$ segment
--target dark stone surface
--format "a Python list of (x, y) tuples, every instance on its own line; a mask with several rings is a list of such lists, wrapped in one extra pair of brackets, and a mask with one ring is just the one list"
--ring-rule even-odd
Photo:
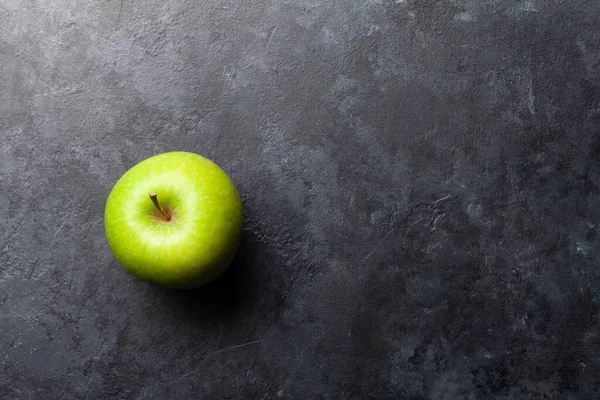
[[(600, 5), (597, 1), (397, 0), (257, 0), (221, 1), (112, 0), (87, 2), (70, 0), (0, 0), (0, 399), (180, 399), (277, 398), (300, 399), (510, 399), (531, 398), (600, 399)], [(197, 152), (215, 160), (233, 177), (243, 198), (247, 217), (243, 246), (232, 268), (215, 285), (193, 292), (168, 292), (134, 280), (113, 260), (103, 233), (103, 207), (112, 185), (130, 166), (153, 154), (177, 149)]]

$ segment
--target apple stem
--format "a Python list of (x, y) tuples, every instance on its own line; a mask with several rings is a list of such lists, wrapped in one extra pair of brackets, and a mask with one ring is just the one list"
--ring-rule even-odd
[(157, 194), (158, 193), (154, 192), (149, 195), (152, 201), (156, 208), (161, 214), (165, 219), (167, 221), (171, 220), (170, 219), (170, 215), (166, 212), (164, 210), (160, 205), (157, 198)]

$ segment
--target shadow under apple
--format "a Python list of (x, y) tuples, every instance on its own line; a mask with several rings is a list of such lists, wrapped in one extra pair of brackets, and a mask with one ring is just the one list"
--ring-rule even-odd
[(200, 288), (185, 290), (170, 289), (157, 287), (156, 290), (167, 297), (167, 301), (179, 310), (186, 310), (196, 315), (200, 314), (206, 317), (217, 319), (225, 319), (242, 306), (250, 295), (253, 288), (252, 279), (255, 252), (252, 248), (258, 243), (252, 239), (250, 232), (244, 231), (239, 249), (227, 270), (213, 282)]

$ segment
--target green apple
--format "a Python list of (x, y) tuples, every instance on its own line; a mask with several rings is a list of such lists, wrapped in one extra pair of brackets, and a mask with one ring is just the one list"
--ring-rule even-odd
[(224, 171), (211, 161), (199, 155), (187, 152), (170, 152), (151, 157), (134, 166), (119, 179), (108, 197), (105, 210), (105, 229), (109, 245), (115, 257), (128, 272), (138, 278), (160, 286), (183, 289), (199, 287), (212, 281), (225, 271), (235, 254), (241, 239), (243, 216), (242, 204), (236, 188)]

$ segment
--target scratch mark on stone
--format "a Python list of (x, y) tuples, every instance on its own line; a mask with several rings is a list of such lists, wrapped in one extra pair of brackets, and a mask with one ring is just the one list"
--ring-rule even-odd
[(369, 259), (373, 254), (381, 249), (381, 247), (385, 245), (385, 241), (390, 235), (393, 231), (394, 230), (388, 230), (388, 231), (384, 236), (379, 242), (377, 246), (374, 247), (367, 255), (362, 258), (362, 261), (365, 261)]
[[(214, 355), (233, 350), (259, 344), (261, 343), (260, 339), (259, 341), (254, 341), (241, 344), (232, 346), (222, 349), (213, 351), (207, 354), (206, 356), (200, 364), (196, 369), (186, 374), (182, 375), (179, 379), (185, 378), (193, 374), (196, 374), (207, 361)], [(220, 337), (219, 340), (220, 343)]]
[(207, 357), (224, 352), (232, 350), (249, 346), (254, 345), (261, 343), (261, 341), (251, 341), (253, 342), (249, 342), (241, 344), (228, 347), (223, 349), (217, 350), (208, 354)]
[[(69, 96), (76, 95), (84, 93), (84, 90), (80, 88), (64, 88), (66, 89), (61, 89), (49, 92), (40, 93), (35, 95), (37, 97), (46, 97), (65, 96)], [(29, 180), (30, 176), (29, 175), (25, 181)]]
[(288, 289), (286, 293), (282, 298), (275, 308), (274, 311), (275, 312), (283, 305), (290, 294), (298, 277), (300, 272), (300, 268), (298, 268), (294, 276), (291, 281)]
[(55, 231), (53, 238), (56, 239), (57, 235), (61, 232), (62, 228), (65, 226), (66, 222), (70, 219), (70, 215), (66, 213), (65, 212), (65, 216), (63, 217)]
[(81, 321), (82, 316), (81, 315), (83, 310), (91, 299), (95, 297), (98, 292), (103, 285), (99, 284), (92, 293), (85, 298), (82, 303), (78, 310), (77, 315), (77, 322)]
[(267, 44), (265, 48), (266, 51), (269, 47), (271, 43), (273, 37), (276, 30), (277, 26), (273, 26), (275, 27), (272, 27), (268, 35)]
[(452, 197), (451, 194), (447, 194), (449, 195), (444, 196), (441, 198), (434, 201), (433, 204), (435, 205), (439, 204), (439, 203), (444, 201), (447, 200)]
[(445, 214), (441, 213), (443, 214), (438, 214), (436, 217), (435, 214), (432, 218), (431, 227), (430, 231), (435, 231), (436, 229), (436, 225), (439, 220), (444, 217), (445, 217)]
[(35, 280), (38, 280), (49, 271), (47, 270), (46, 270), (42, 272), (36, 276)]
[(535, 115), (535, 95), (533, 89), (533, 83), (531, 82), (528, 89), (528, 101), (527, 105), (531, 115)]
[(122, 0), (120, 1), (119, 14), (118, 12), (117, 27), (118, 27), (120, 23), (122, 14), (122, 11), (124, 0)]

